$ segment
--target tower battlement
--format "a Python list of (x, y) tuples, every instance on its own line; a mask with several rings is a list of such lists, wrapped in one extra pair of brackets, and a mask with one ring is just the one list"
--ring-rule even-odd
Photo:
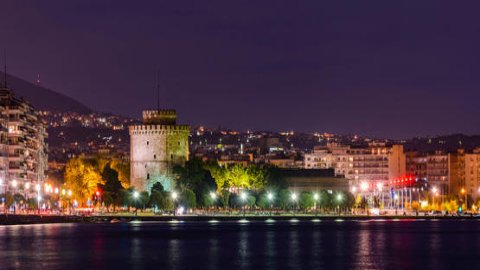
[(145, 110), (142, 112), (144, 125), (145, 124), (150, 125), (175, 125), (176, 123), (176, 110), (170, 109), (166, 109), (164, 110)]
[(152, 186), (157, 182), (161, 183), (165, 190), (171, 190), (175, 184), (174, 180), (173, 167), (177, 165), (183, 165), (188, 159), (189, 153), (188, 151), (189, 145), (188, 141), (190, 128), (188, 125), (176, 125), (176, 110), (145, 110), (143, 113), (143, 124), (139, 124), (129, 126), (130, 141), (130, 170), (131, 184), (137, 191), (150, 191)]

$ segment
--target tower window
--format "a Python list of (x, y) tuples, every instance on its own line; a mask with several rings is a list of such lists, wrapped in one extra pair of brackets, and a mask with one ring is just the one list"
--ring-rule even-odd
[(173, 154), (171, 154), (171, 158), (173, 161)]
[(156, 159), (156, 154), (154, 154), (154, 159)]
[(146, 144), (149, 145), (149, 141), (147, 141)]
[(150, 178), (150, 174), (148, 172), (147, 174), (147, 180), (151, 179)]

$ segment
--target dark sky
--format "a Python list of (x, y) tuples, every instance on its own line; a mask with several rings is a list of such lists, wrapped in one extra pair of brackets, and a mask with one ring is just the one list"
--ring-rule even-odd
[(40, 73), (43, 85), (75, 98), (96, 110), (139, 117), (142, 109), (155, 106), (156, 71), (161, 70), (162, 106), (177, 108), (181, 122), (193, 125), (202, 124), (212, 127), (222, 126), (238, 129), (319, 131), (395, 137), (457, 133), (480, 133), (480, 22), (478, 1), (367, 1), (352, 0), (318, 1), (258, 1), (139, 1), (59, 0), (41, 1), (3, 0), (0, 4), (0, 47), (7, 48), (10, 73), (32, 81)]

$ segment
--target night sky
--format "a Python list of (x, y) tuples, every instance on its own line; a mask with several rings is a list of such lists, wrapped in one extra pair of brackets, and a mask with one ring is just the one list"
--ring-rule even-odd
[(0, 48), (7, 48), (10, 73), (33, 82), (40, 73), (42, 85), (75, 98), (95, 110), (139, 117), (142, 109), (155, 107), (156, 73), (161, 70), (161, 107), (177, 108), (181, 122), (193, 125), (221, 126), (235, 129), (319, 131), (403, 138), (418, 135), (434, 135), (455, 133), (480, 134), (480, 3), (476, 1), (363, 1), (355, 0), (317, 1), (258, 1), (122, 1), (74, 0), (40, 1), (2, 0), (0, 4)]

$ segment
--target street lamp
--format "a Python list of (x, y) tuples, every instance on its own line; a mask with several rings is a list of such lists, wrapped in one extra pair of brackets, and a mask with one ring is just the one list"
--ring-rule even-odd
[(318, 193), (314, 193), (313, 197), (314, 201), (315, 216), (316, 214), (316, 217), (318, 213), (317, 208), (317, 203), (320, 197)]
[(338, 195), (337, 193), (337, 198), (336, 198), (338, 202), (338, 210), (340, 216), (340, 205), (343, 198), (342, 194), (340, 192)]
[(138, 215), (137, 210), (138, 212), (137, 201), (138, 197), (139, 199), (139, 193), (138, 191), (134, 191), (133, 193), (133, 197), (135, 202), (135, 215), (136, 217)]
[(465, 188), (462, 188), (461, 191), (461, 193), (465, 195), (465, 209), (469, 210), (468, 209), (468, 202), (467, 193)]
[(270, 192), (267, 193), (267, 198), (269, 202), (270, 208), (270, 215), (272, 215), (273, 206), (272, 204), (274, 196), (272, 196), (274, 195)]
[(27, 212), (28, 210), (28, 194), (30, 187), (30, 183), (28, 182), (26, 182), (24, 186), (24, 195), (26, 203), (26, 207), (25, 208)]
[(240, 195), (240, 197), (243, 203), (243, 215), (245, 218), (246, 205), (245, 205), (247, 198), (247, 194), (246, 192), (242, 192)]
[(293, 215), (295, 215), (296, 206), (296, 202), (298, 198), (297, 194), (296, 193), (292, 193), (291, 196), (291, 197), (293, 204)]
[(176, 201), (178, 197), (178, 193), (174, 191), (172, 191), (171, 196), (171, 197), (173, 201), (174, 207), (173, 214), (175, 217), (176, 213)]
[[(214, 192), (210, 192), (210, 196), (212, 200), (213, 209), (214, 211), (215, 209), (215, 203), (217, 198), (217, 194)], [(213, 210), (213, 216), (215, 213)]]
[[(13, 188), (13, 195), (15, 195), (16, 191), (17, 184), (18, 184), (16, 180), (14, 180), (16, 179), (12, 180), (11, 184)], [(16, 201), (14, 196), (14, 215), (16, 212)]]
[(362, 181), (360, 185), (361, 190), (364, 192), (368, 190), (368, 183), (364, 181)]

